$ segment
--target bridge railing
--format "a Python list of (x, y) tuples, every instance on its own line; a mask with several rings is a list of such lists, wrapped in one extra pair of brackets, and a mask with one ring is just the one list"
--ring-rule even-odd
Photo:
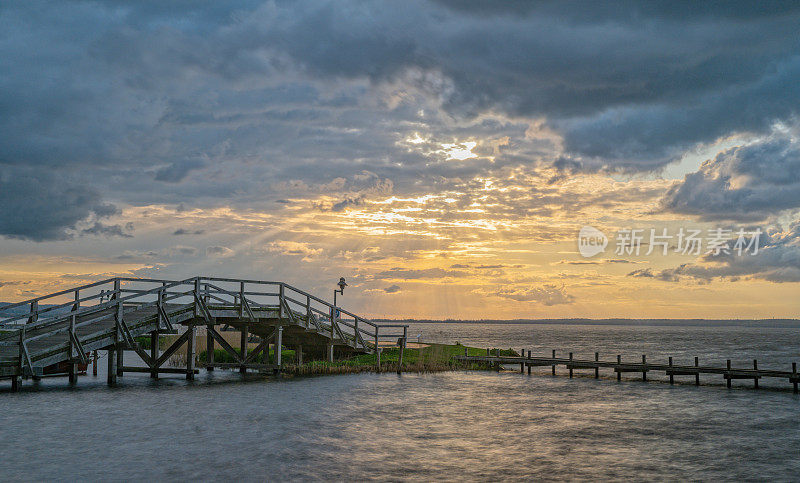
[(326, 332), (331, 339), (345, 339), (351, 341), (356, 347), (373, 348), (384, 342), (405, 338), (407, 334), (407, 326), (399, 325), (382, 325), (343, 309), (309, 293), (283, 282), (237, 279), (214, 277), (200, 277), (201, 290), (204, 296), (212, 303), (231, 304), (240, 308), (240, 316), (247, 316), (247, 307), (268, 307), (277, 309), (281, 318), (296, 318), (295, 322), (308, 328)]
[[(85, 320), (70, 324), (72, 329), (95, 321), (89, 315), (107, 316), (113, 308), (121, 314), (125, 307), (138, 307), (161, 306), (167, 302), (175, 304), (192, 304), (201, 299), (207, 304), (221, 303), (238, 307), (241, 317), (252, 316), (252, 308), (272, 308), (278, 310), (280, 318), (289, 318), (309, 329), (315, 329), (328, 335), (333, 339), (341, 339), (366, 349), (376, 347), (389, 341), (406, 338), (408, 326), (378, 324), (332, 304), (307, 292), (282, 282), (206, 277), (193, 277), (182, 281), (146, 278), (116, 277), (95, 282), (0, 307), (0, 344), (16, 343), (24, 347), (24, 342), (66, 331), (63, 327), (54, 332), (46, 331), (47, 327), (80, 317)], [(121, 329), (125, 332), (124, 320)], [(159, 319), (163, 318), (159, 309)]]
[[(77, 329), (113, 315), (115, 321), (117, 338), (131, 345), (135, 344), (124, 317), (125, 309), (135, 309), (150, 305), (157, 306), (159, 325), (163, 322), (169, 326), (169, 320), (164, 321), (163, 305), (174, 300), (197, 294), (197, 278), (182, 281), (162, 282), (157, 287), (146, 290), (123, 287), (123, 279), (110, 279), (113, 284), (111, 288), (92, 295), (84, 296), (79, 292), (88, 288), (106, 285), (109, 280), (83, 286), (15, 304), (5, 312), (28, 303), (31, 311), (20, 321), (20, 316), (11, 316), (0, 324), (0, 346), (17, 346), (19, 353), (18, 361), (20, 373), (28, 372), (33, 375), (35, 354), (31, 354), (28, 349), (28, 344), (34, 341), (64, 334), (64, 345), (68, 348), (69, 358), (75, 358), (84, 362), (88, 361), (86, 352), (77, 334)], [(58, 297), (71, 292), (75, 293), (73, 301), (38, 309), (37, 302)], [(169, 290), (187, 284), (193, 286), (187, 291), (179, 292)], [(151, 297), (156, 299), (151, 301), (136, 300), (143, 297)], [(82, 308), (80, 302), (95, 302)], [(68, 313), (62, 312), (68, 308)]]

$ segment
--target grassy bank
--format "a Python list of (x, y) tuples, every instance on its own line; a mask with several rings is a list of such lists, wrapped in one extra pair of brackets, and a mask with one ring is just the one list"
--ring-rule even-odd
[[(435, 372), (466, 369), (483, 370), (491, 369), (491, 365), (478, 363), (465, 363), (455, 360), (453, 356), (464, 355), (466, 350), (469, 355), (477, 356), (486, 354), (486, 349), (464, 346), (458, 343), (454, 345), (442, 344), (433, 344), (420, 348), (405, 348), (403, 355), (403, 364), (401, 370), (405, 372)], [(282, 350), (282, 361), (286, 373), (301, 375), (354, 373), (361, 372), (374, 372), (378, 370), (376, 354), (360, 354), (330, 362), (322, 360), (315, 360), (297, 364), (295, 350)], [(397, 371), (399, 367), (400, 348), (383, 348), (381, 352), (381, 371)], [(214, 355), (215, 362), (232, 363), (236, 362), (232, 356), (223, 350), (217, 348)], [(256, 363), (275, 363), (274, 351), (270, 351), (269, 356), (265, 358), (265, 354), (259, 354)], [(500, 350), (500, 355), (519, 355), (516, 351), (509, 349)], [(203, 351), (198, 355), (201, 363), (207, 360), (207, 351)], [(499, 349), (491, 349), (493, 355)]]

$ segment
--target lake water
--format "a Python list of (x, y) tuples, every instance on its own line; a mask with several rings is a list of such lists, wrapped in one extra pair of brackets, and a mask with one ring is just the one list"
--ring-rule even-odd
[[(775, 390), (752, 391), (752, 382), (736, 381), (731, 391), (712, 378), (699, 387), (689, 384), (668, 385), (653, 373), (654, 382), (614, 381), (611, 372), (602, 378), (550, 376), (545, 368), (530, 376), (512, 372), (457, 372), (433, 374), (363, 374), (275, 380), (223, 371), (201, 372), (193, 383), (171, 375), (154, 382), (144, 374), (125, 374), (117, 388), (106, 388), (102, 364), (100, 375), (83, 377), (73, 389), (63, 378), (25, 381), (22, 392), (10, 394), (8, 381), (0, 381), (0, 479), (5, 480), (189, 480), (368, 480), (561, 480), (584, 479), (621, 480), (685, 479), (716, 480), (796, 480), (800, 471), (800, 399), (785, 380), (775, 383)], [(612, 360), (618, 353), (633, 360), (645, 353), (653, 363), (672, 354), (678, 362), (689, 362), (697, 354), (705, 364), (731, 358), (745, 367), (758, 357), (760, 367), (787, 370), (794, 359), (800, 361), (800, 329), (545, 325), (413, 324), (409, 335), (423, 334), (422, 341), (456, 342), (470, 345), (522, 349), (548, 355), (552, 349), (592, 358), (595, 350)]]

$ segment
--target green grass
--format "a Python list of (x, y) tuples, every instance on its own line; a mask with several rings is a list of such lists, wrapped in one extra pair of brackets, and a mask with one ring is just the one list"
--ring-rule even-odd
[[(466, 349), (469, 356), (478, 356), (486, 354), (486, 349), (470, 347), (466, 347), (458, 343), (454, 345), (440, 344), (434, 344), (421, 348), (405, 348), (403, 355), (403, 366), (426, 365), (450, 365), (454, 363), (454, 356), (464, 355)], [(330, 362), (321, 360), (305, 362), (311, 365), (338, 366), (368, 366), (377, 364), (377, 354), (360, 354)], [(399, 363), (400, 350), (397, 346), (392, 348), (383, 348), (381, 352), (381, 364), (395, 364)], [(228, 353), (222, 349), (215, 349), (214, 354), (214, 362), (227, 363), (233, 363), (238, 362)], [(295, 359), (295, 350), (284, 349), (281, 354), (284, 364), (291, 364)], [(264, 353), (259, 354), (254, 363), (274, 363), (274, 350), (270, 350), (269, 357), (265, 362)], [(505, 356), (514, 356), (519, 354), (512, 349), (500, 349), (499, 354)], [(199, 360), (203, 362), (207, 360), (206, 350), (199, 353)], [(491, 349), (491, 355), (495, 354), (498, 349)], [(240, 355), (240, 350), (235, 348), (236, 353)]]
[[(432, 344), (422, 348), (406, 348), (403, 353), (403, 366), (428, 365), (451, 365), (455, 363), (454, 356), (464, 355), (466, 349), (468, 355), (473, 356), (486, 355), (486, 349), (469, 347), (456, 343), (455, 345), (441, 344)], [(374, 354), (359, 354), (342, 360), (338, 360), (332, 363), (325, 361), (315, 361), (310, 364), (337, 366), (355, 366), (376, 365), (378, 356)], [(399, 364), (400, 347), (384, 347), (381, 352), (381, 364)], [(514, 356), (519, 354), (512, 349), (500, 349), (499, 353), (503, 356)], [(491, 353), (493, 356), (498, 349), (491, 349)]]
[[(457, 343), (453, 345), (445, 344), (433, 344), (420, 348), (406, 348), (403, 353), (403, 370), (423, 372), (457, 369), (473, 369), (482, 370), (492, 368), (490, 363), (472, 363), (468, 364), (455, 360), (455, 356), (462, 356), (466, 353), (471, 356), (480, 356), (488, 354), (485, 348), (467, 347)], [(301, 366), (296, 366), (296, 354), (294, 350), (285, 349), (281, 351), (283, 365), (292, 366), (305, 373), (356, 372), (367, 370), (374, 370), (377, 366), (377, 354), (357, 354), (331, 362), (324, 360), (309, 360), (307, 353), (305, 363)], [(381, 368), (398, 367), (400, 354), (399, 347), (384, 347), (381, 351)], [(214, 349), (214, 361), (220, 363), (237, 363), (236, 359), (223, 349)], [(260, 353), (252, 362), (258, 364), (275, 364), (274, 350), (270, 350), (268, 354)], [(494, 349), (490, 349), (491, 355), (515, 356), (519, 353), (511, 349)], [(136, 339), (145, 350), (149, 349), (149, 336)], [(198, 355), (198, 361), (207, 362), (207, 351), (203, 350)], [(236, 353), (240, 355), (240, 350), (235, 348)]]
[[(233, 363), (237, 362), (229, 353), (222, 349), (214, 349), (214, 361), (220, 363)], [(268, 359), (265, 360), (265, 356), (264, 352), (259, 353), (253, 362), (257, 364), (265, 364), (274, 363), (275, 359), (274, 350), (270, 350)], [(286, 363), (295, 359), (295, 350), (282, 349), (282, 362)], [(207, 350), (202, 350), (198, 355), (200, 362), (207, 362)], [(241, 354), (241, 351), (237, 348), (234, 349), (237, 354)]]

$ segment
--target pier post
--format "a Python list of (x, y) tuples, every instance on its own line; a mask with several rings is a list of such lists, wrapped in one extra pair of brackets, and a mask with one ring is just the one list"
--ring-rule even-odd
[[(556, 374), (556, 364), (554, 363), (551, 368), (552, 370), (552, 375), (555, 376)], [(556, 350), (552, 350), (552, 359), (555, 359), (556, 357)]]
[(334, 345), (330, 342), (327, 346), (327, 354), (328, 362), (334, 362)]
[(155, 330), (150, 332), (150, 356), (152, 363), (150, 377), (154, 379), (158, 379), (158, 369), (159, 368), (155, 367), (159, 356), (159, 331)]
[(12, 392), (18, 392), (22, 384), (22, 377), (19, 375), (13, 375), (11, 381), (11, 388)]
[(276, 369), (276, 373), (280, 373), (282, 368), (282, 337), (283, 327), (278, 325), (277, 329), (275, 347)]
[[(595, 371), (595, 379), (598, 379), (599, 377), (599, 366), (596, 365), (595, 368), (594, 373)], [(599, 353), (597, 352), (595, 352), (595, 361), (596, 363), (599, 362)]]
[(108, 366), (107, 371), (107, 382), (110, 386), (116, 384), (117, 380), (117, 359), (114, 346), (111, 346), (107, 352), (107, 362)]
[(647, 381), (647, 374), (646, 359), (646, 355), (642, 355), (642, 379), (643, 381)]
[(727, 387), (731, 389), (732, 384), (732, 380), (730, 376), (731, 366), (731, 361), (729, 358), (726, 362), (727, 372), (728, 370), (727, 377)]
[[(240, 355), (243, 361), (247, 358), (247, 347), (248, 331), (248, 327), (244, 326), (240, 331)], [(240, 367), (239, 371), (242, 375), (246, 373), (246, 365), (243, 363)], [(268, 356), (268, 349), (267, 354)]]
[(298, 365), (302, 365), (303, 363), (303, 348), (302, 344), (298, 344), (297, 349), (297, 361)]
[(213, 325), (208, 325), (206, 329), (206, 369), (210, 372), (214, 371), (215, 353), (215, 340), (212, 335)]
[[(618, 369), (617, 371), (617, 380), (620, 381), (621, 381), (621, 373)], [(621, 365), (621, 355), (617, 355), (617, 364), (620, 365)]]
[[(532, 366), (530, 365), (529, 364), (527, 369), (528, 371), (528, 375), (532, 374), (531, 373)], [(530, 359), (531, 359), (531, 355), (532, 355), (530, 350), (528, 350), (527, 358)]]
[[(674, 383), (674, 376), (672, 372), (670, 371), (669, 377), (670, 385), (673, 385)], [(673, 364), (673, 357), (671, 356), (670, 355), (668, 365), (669, 363), (670, 368), (672, 368)]]
[(792, 362), (792, 371), (793, 387), (793, 391), (794, 393), (798, 393), (798, 379), (797, 366), (796, 362)]
[(375, 337), (374, 342), (375, 340), (376, 363), (377, 372), (380, 373), (381, 371), (381, 359), (380, 361), (381, 351), (379, 345), (379, 326), (375, 326)]
[[(696, 387), (700, 385), (700, 376), (699, 369), (695, 376)], [(696, 357), (694, 359), (694, 363), (696, 368), (699, 368), (699, 359), (700, 358)]]
[(404, 349), (406, 344), (406, 328), (404, 328), (404, 334), (400, 341), (400, 345), (399, 360), (398, 364), (397, 373), (399, 374), (402, 372), (403, 362)]
[(194, 380), (195, 359), (196, 331), (196, 325), (190, 325), (188, 329), (190, 333), (187, 339), (187, 351), (186, 374), (186, 380)]
[[(74, 354), (77, 348), (73, 342), (72, 337), (75, 333), (76, 315), (73, 313), (70, 318), (68, 339), (69, 341), (69, 356), (70, 360), (68, 362), (68, 378), (70, 384), (75, 384), (77, 381), (77, 376), (78, 368), (74, 358)], [(78, 308), (73, 306), (73, 312)], [(81, 353), (80, 358), (85, 357)]]
[(569, 354), (569, 359), (570, 363), (569, 368), (569, 377), (572, 378), (573, 376), (573, 368), (572, 364), (573, 358), (573, 354), (571, 351)]
[(491, 355), (490, 352), (490, 348), (487, 347), (486, 352), (487, 357), (489, 357)]
[(98, 351), (94, 349), (93, 354), (93, 365), (92, 363), (93, 369), (93, 376), (97, 378), (98, 372)]
[[(754, 378), (754, 389), (758, 389), (759, 387), (759, 382), (758, 375), (757, 372)], [(755, 371), (759, 370), (758, 369), (757, 359), (756, 361), (754, 358), (753, 362), (753, 366)]]
[[(524, 373), (525, 364), (524, 361), (520, 363), (520, 372), (521, 374)], [(520, 353), (520, 355), (523, 359), (525, 356), (525, 349), (522, 349)]]
[(116, 376), (123, 376), (124, 354), (124, 345), (121, 343), (119, 343), (116, 352)]

